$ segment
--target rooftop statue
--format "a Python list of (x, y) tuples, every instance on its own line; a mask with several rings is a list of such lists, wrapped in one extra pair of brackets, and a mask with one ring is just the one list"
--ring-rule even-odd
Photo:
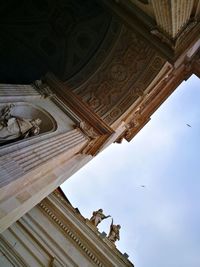
[(11, 115), (11, 111), (14, 106), (15, 105), (11, 104), (6, 106), (0, 111), (0, 144), (4, 144), (5, 143), (23, 138), (26, 138), (31, 136), (38, 135), (40, 131), (40, 129), (39, 125), (40, 125), (42, 121), (38, 118), (34, 119), (27, 119), (13, 115)]
[(110, 226), (110, 231), (108, 235), (108, 239), (114, 243), (118, 240), (120, 240), (120, 236), (119, 233), (121, 226), (119, 225), (114, 225), (113, 222), (113, 218)]
[(91, 218), (90, 219), (90, 220), (94, 225), (95, 226), (97, 227), (100, 222), (105, 219), (112, 216), (109, 215), (107, 216), (103, 214), (103, 210), (101, 209), (98, 210), (93, 212), (93, 214)]

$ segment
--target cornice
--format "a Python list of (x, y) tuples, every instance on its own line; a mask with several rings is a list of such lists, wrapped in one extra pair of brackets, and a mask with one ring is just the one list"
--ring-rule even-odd
[[(184, 1), (184, 3), (178, 2), (178, 4), (171, 0), (174, 4), (172, 9), (169, 1), (161, 1), (153, 0), (154, 12), (156, 15), (155, 21), (150, 17), (143, 11), (128, 0), (119, 1), (109, 0), (102, 0), (103, 4), (107, 6), (126, 24), (134, 31), (138, 32), (141, 35), (166, 59), (170, 62), (173, 63), (188, 49), (200, 38), (200, 21), (198, 16), (193, 17), (190, 12), (192, 9), (193, 4), (192, 1)], [(173, 28), (174, 25), (178, 27), (176, 34), (171, 35), (167, 33), (164, 26)], [(168, 3), (169, 13), (162, 6)], [(165, 22), (168, 18), (168, 23)], [(178, 11), (181, 9), (182, 13)], [(175, 12), (172, 14), (170, 13)]]
[(144, 37), (151, 45), (157, 51), (166, 59), (169, 60), (173, 58), (174, 56), (174, 52), (172, 48), (166, 43), (164, 42), (160, 42), (160, 40), (150, 32), (156, 28), (156, 22), (136, 6), (132, 3), (131, 4), (132, 8), (130, 8), (130, 4), (131, 3), (127, 4), (128, 1), (124, 1), (102, 0), (102, 1), (104, 5), (109, 7), (112, 11), (114, 13), (127, 25), (133, 30), (135, 31)]
[(198, 57), (196, 57), (196, 60), (192, 59), (188, 62), (187, 58), (178, 66), (180, 67), (175, 68), (169, 65), (165, 72), (163, 72), (163, 75), (153, 87), (141, 103), (127, 116), (126, 121), (126, 129), (122, 135), (115, 141), (119, 143), (125, 138), (128, 141), (132, 140), (132, 139), (145, 125), (150, 119), (150, 117), (158, 108), (172, 93), (180, 84), (184, 80), (188, 79), (196, 70), (197, 72)]
[(192, 71), (196, 76), (200, 78), (200, 49), (195, 56), (193, 60), (192, 67)]
[(110, 134), (114, 133), (113, 129), (102, 120), (97, 114), (93, 112), (87, 104), (83, 102), (81, 98), (77, 95), (67, 88), (67, 85), (58, 80), (52, 73), (47, 73), (43, 79), (50, 87), (53, 92), (55, 92), (58, 97), (82, 120), (87, 122), (100, 134)]
[(47, 86), (49, 86), (51, 91), (56, 95), (54, 97), (56, 102), (61, 106), (65, 107), (71, 115), (76, 122), (76, 127), (88, 137), (89, 141), (85, 148), (83, 149), (82, 153), (87, 154), (94, 156), (98, 153), (105, 143), (114, 132), (114, 130), (99, 116), (89, 107), (87, 103), (83, 102), (81, 98), (76, 94), (72, 91), (67, 88), (67, 85), (60, 81), (51, 73), (47, 73), (43, 79), (42, 79)]
[(68, 236), (79, 248), (84, 254), (88, 257), (98, 266), (112, 267), (113, 266), (124, 266), (135, 267), (128, 259), (124, 258), (123, 254), (114, 246), (110, 246), (109, 242), (107, 242), (107, 238), (103, 238), (100, 233), (96, 230), (92, 229), (87, 224), (87, 220), (62, 197), (58, 192), (55, 191), (51, 194), (38, 205), (54, 222), (61, 229), (65, 232)]
[(81, 239), (71, 230), (69, 228), (66, 224), (62, 221), (42, 202), (38, 204), (46, 214), (63, 230), (66, 234), (79, 248), (95, 265), (96, 266), (102, 267), (106, 267), (101, 261), (101, 260), (96, 257), (91, 251), (91, 250), (87, 248), (87, 247)]
[[(116, 254), (116, 256), (120, 258), (120, 261), (125, 262), (126, 266), (134, 267), (133, 265), (128, 259), (124, 258), (124, 256), (110, 240), (105, 237), (101, 237), (101, 234), (96, 227), (93, 227), (89, 221), (89, 225), (88, 227), (88, 222), (89, 220), (82, 216), (80, 212), (71, 205), (72, 204), (65, 201), (67, 200), (61, 196), (60, 192), (55, 191), (48, 197), (58, 209), (62, 204), (64, 214), (68, 213), (72, 220), (75, 223), (81, 228), (83, 228), (84, 232), (93, 239), (94, 234), (97, 239), (94, 244), (103, 245), (103, 251), (105, 244), (109, 250), (108, 246), (112, 248), (110, 252)], [(70, 210), (70, 213), (67, 212)], [(109, 255), (108, 252), (107, 255)]]

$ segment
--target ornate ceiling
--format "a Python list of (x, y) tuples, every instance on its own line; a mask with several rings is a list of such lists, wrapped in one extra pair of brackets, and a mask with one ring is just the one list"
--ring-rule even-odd
[(143, 37), (124, 26), (123, 25), (121, 32), (117, 41), (111, 52), (110, 52), (105, 61), (101, 64), (96, 72), (91, 76), (89, 80), (77, 88), (69, 83), (67, 81), (67, 86), (82, 98), (104, 121), (110, 125), (116, 121), (139, 97), (143, 96), (144, 92), (163, 67), (166, 61)]
[(36, 79), (38, 79), (48, 71), (52, 72), (63, 81), (70, 79), (82, 69), (95, 55), (108, 33), (112, 23), (112, 17), (109, 12), (104, 9), (94, 0), (75, 0), (60, 0), (56, 1), (52, 0), (8, 0), (1, 3), (0, 16), (1, 41), (0, 44), (0, 82), (7, 83), (29, 83)]
[(90, 107), (93, 110), (110, 125), (117, 119), (143, 94), (145, 90), (159, 72), (166, 61), (147, 40), (133, 30), (123, 25), (120, 18), (113, 16), (109, 13), (108, 9), (98, 4), (99, 1), (91, 0), (61, 0), (57, 1), (53, 0), (7, 0), (1, 5), (0, 16), (1, 37), (0, 48), (0, 82), (5, 83), (30, 83), (37, 79), (48, 72), (52, 72), (61, 80), (65, 82), (66, 86), (66, 90), (71, 90), (80, 96)]

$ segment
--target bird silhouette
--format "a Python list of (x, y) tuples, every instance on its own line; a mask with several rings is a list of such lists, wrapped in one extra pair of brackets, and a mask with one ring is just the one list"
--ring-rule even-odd
[(147, 186), (143, 185), (139, 185), (144, 188)]
[(189, 124), (185, 124), (189, 127), (193, 127)]

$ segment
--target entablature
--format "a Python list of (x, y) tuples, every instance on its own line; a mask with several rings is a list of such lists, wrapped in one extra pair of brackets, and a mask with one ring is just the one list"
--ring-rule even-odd
[(109, 1), (102, 0), (105, 5), (106, 5), (134, 31), (139, 33), (150, 42), (153, 47), (158, 51), (169, 61), (173, 63), (200, 38), (200, 1), (189, 1), (185, 0), (181, 1), (173, 0), (167, 1), (169, 0), (160, 1), (162, 0), (141, 1), (137, 0), (125, 0), (121, 1), (107, 0)]
[(134, 136), (141, 130), (150, 119), (151, 116), (158, 108), (174, 91), (183, 81), (188, 79), (193, 73), (199, 77), (200, 77), (200, 53), (198, 50), (194, 55), (190, 57), (186, 56), (182, 62), (176, 67), (168, 63), (165, 64), (165, 65), (154, 81), (152, 83), (146, 90), (146, 92), (139, 102), (135, 104), (129, 112), (122, 119), (125, 123), (125, 129), (123, 133), (115, 142), (121, 143), (124, 137), (127, 141), (131, 141)]

